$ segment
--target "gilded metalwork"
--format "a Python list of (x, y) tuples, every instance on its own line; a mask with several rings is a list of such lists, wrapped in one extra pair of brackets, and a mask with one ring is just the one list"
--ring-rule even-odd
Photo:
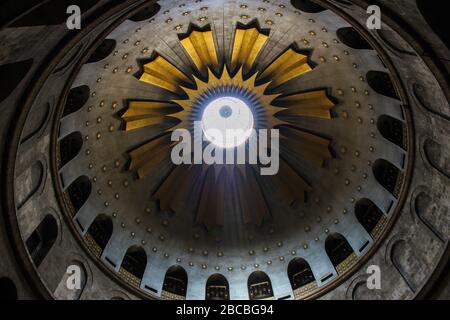
[(140, 279), (122, 267), (120, 267), (119, 272), (119, 276), (124, 280), (130, 284), (134, 286), (139, 287), (141, 282), (141, 279)]
[(179, 85), (182, 82), (190, 82), (190, 79), (181, 71), (170, 62), (163, 57), (157, 54), (155, 58), (150, 62), (143, 66), (144, 71), (139, 80), (162, 88), (177, 94), (182, 94), (182, 91)]
[(339, 276), (340, 275), (341, 275), (351, 268), (357, 261), (358, 259), (357, 255), (354, 252), (351, 254), (343, 261), (337, 266), (336, 265), (336, 270)]
[(384, 229), (386, 225), (388, 220), (386, 216), (384, 215), (383, 214), (373, 230), (371, 231), (371, 235), (374, 240), (378, 239), (381, 235), (381, 234)]
[(198, 70), (202, 73), (204, 73), (208, 67), (215, 69), (219, 67), (219, 61), (217, 56), (217, 52), (213, 37), (212, 31), (192, 31), (189, 36), (179, 41), (195, 65)]
[(308, 296), (311, 292), (315, 291), (318, 287), (316, 280), (305, 285), (294, 290), (294, 298), (297, 300), (303, 299)]

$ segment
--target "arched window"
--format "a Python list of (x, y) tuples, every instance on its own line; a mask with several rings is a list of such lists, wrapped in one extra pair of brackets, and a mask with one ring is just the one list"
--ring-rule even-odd
[(249, 275), (247, 286), (248, 285), (249, 296), (250, 300), (270, 299), (274, 297), (271, 283), (270, 279), (267, 274), (261, 271), (256, 271)]
[(144, 249), (138, 246), (133, 246), (128, 249), (124, 257), (120, 268), (119, 273), (123, 279), (134, 286), (139, 287), (145, 271), (147, 264), (147, 255)]
[(80, 176), (68, 187), (67, 192), (73, 206), (73, 210), (72, 215), (76, 214), (88, 199), (91, 193), (91, 188), (92, 188), (90, 180), (87, 176)]
[(161, 298), (167, 300), (184, 300), (186, 297), (188, 281), (188, 277), (186, 271), (180, 265), (170, 266), (165, 275), (162, 291)]
[(229, 285), (227, 280), (223, 275), (219, 274), (212, 274), (208, 279), (206, 285), (206, 292), (205, 299), (208, 300), (229, 300)]
[(102, 42), (95, 50), (91, 55), (88, 60), (87, 63), (92, 63), (100, 61), (104, 59), (112, 53), (116, 46), (116, 41), (113, 39), (104, 39)]
[(27, 249), (36, 267), (39, 267), (42, 262), (45, 258), (55, 242), (58, 234), (57, 222), (53, 216), (49, 214), (42, 221), (29, 237), (26, 242)]
[(356, 217), (359, 222), (369, 234), (371, 234), (372, 238), (376, 239), (380, 233), (387, 220), (383, 212), (370, 200), (365, 198), (358, 201), (355, 206), (355, 213)]
[(356, 49), (372, 49), (372, 48), (368, 42), (352, 27), (345, 27), (338, 29), (336, 32), (339, 39), (342, 42), (349, 47)]
[(367, 72), (366, 78), (369, 85), (374, 91), (382, 95), (398, 100), (399, 98), (393, 85), (390, 77), (388, 73), (380, 71), (372, 71)]
[(82, 148), (83, 142), (82, 136), (80, 132), (73, 132), (60, 140), (59, 144), (60, 152), (60, 167), (62, 167), (75, 157), (76, 157)]
[(112, 234), (113, 230), (113, 224), (110, 217), (102, 214), (96, 217), (96, 218), (89, 228), (85, 236), (85, 240), (90, 250), (98, 257), (100, 257), (108, 242)]
[(390, 116), (386, 115), (382, 115), (378, 118), (377, 125), (378, 129), (382, 136), (388, 140), (406, 150), (407, 148), (407, 142), (406, 125), (401, 121)]
[(291, 286), (294, 291), (294, 295), (296, 299), (300, 299), (312, 289), (318, 286), (317, 285), (314, 275), (309, 265), (305, 259), (299, 258), (295, 258), (289, 262), (287, 271)]
[(18, 299), (16, 286), (15, 285), (13, 281), (9, 278), (5, 277), (0, 277), (0, 301), (11, 301), (16, 300)]
[(318, 13), (323, 11), (326, 10), (326, 9), (312, 1), (308, 0), (291, 0), (291, 3), (295, 8), (304, 12), (311, 13)]
[(389, 162), (383, 159), (378, 159), (373, 165), (372, 169), (375, 177), (378, 182), (387, 190), (394, 195), (394, 197), (398, 198), (403, 178), (402, 172), (395, 166)]
[(356, 260), (356, 255), (348, 242), (345, 237), (337, 233), (335, 233), (328, 236), (325, 242), (325, 249), (327, 254), (336, 270), (338, 274), (342, 274), (350, 267), (351, 267)]
[(70, 90), (67, 98), (65, 107), (63, 113), (63, 117), (75, 112), (82, 108), (85, 104), (89, 98), (90, 92), (90, 88), (86, 85), (82, 85), (84, 86), (80, 86), (73, 88)]

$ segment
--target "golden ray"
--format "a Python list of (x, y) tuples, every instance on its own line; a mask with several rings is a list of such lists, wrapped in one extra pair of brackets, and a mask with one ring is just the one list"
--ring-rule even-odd
[(297, 52), (291, 48), (290, 48), (282, 54), (265, 69), (258, 77), (258, 79), (269, 79), (270, 83), (269, 88), (272, 89), (277, 87), (287, 82), (312, 70), (311, 66), (308, 63), (308, 58), (307, 56)]
[(280, 112), (279, 115), (294, 116), (313, 117), (317, 118), (326, 119), (331, 119), (331, 114), (330, 110), (336, 105), (327, 97), (326, 90), (320, 90), (303, 93), (295, 94), (279, 98), (274, 102), (282, 104), (286, 109)]
[(267, 40), (268, 36), (262, 33), (256, 28), (245, 29), (237, 28), (235, 31), (234, 41), (232, 50), (231, 61), (232, 70), (236, 70), (237, 68), (242, 66), (246, 72), (252, 68), (257, 57)]
[(168, 61), (163, 57), (158, 54), (154, 60), (144, 65), (144, 71), (142, 75), (139, 80), (162, 88), (177, 94), (181, 94), (180, 82), (185, 82), (190, 83), (191, 81), (187, 76), (176, 67)]
[(219, 67), (219, 63), (217, 55), (217, 51), (215, 45), (212, 31), (195, 31), (195, 30), (190, 33), (190, 35), (180, 41), (180, 42), (200, 73), (204, 74), (207, 71), (208, 67), (216, 69)]

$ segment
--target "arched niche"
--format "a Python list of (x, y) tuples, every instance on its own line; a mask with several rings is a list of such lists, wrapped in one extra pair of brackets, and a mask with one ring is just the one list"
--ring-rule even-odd
[(67, 195), (68, 195), (73, 207), (73, 211), (72, 214), (75, 215), (81, 208), (85, 203), (89, 197), (91, 193), (92, 187), (90, 180), (87, 176), (80, 176), (68, 187), (67, 191)]
[(294, 258), (289, 262), (287, 271), (290, 282), (296, 299), (300, 299), (313, 289), (317, 287), (317, 285), (315, 277), (310, 266), (306, 260), (302, 258)]
[(229, 288), (229, 284), (227, 280), (224, 275), (218, 274), (212, 274), (208, 279), (206, 284), (206, 288), (205, 299), (208, 300), (230, 300)]
[(99, 214), (90, 226), (87, 232), (84, 237), (87, 244), (92, 253), (98, 257), (100, 257), (102, 253), (110, 239), (112, 235), (113, 229), (113, 224), (111, 218), (103, 214)]
[(147, 255), (145, 251), (142, 247), (136, 246), (131, 246), (127, 251), (122, 261), (119, 271), (120, 276), (126, 281), (131, 284), (139, 288), (144, 275), (147, 264)]
[(81, 149), (83, 144), (83, 140), (82, 136), (80, 132), (72, 132), (59, 141), (60, 161), (60, 167), (62, 167), (69, 162), (78, 155)]
[(365, 198), (359, 200), (355, 205), (355, 213), (356, 217), (359, 222), (370, 235), (375, 239), (379, 236), (382, 230), (385, 225), (387, 220), (384, 214), (371, 200)]
[(39, 267), (42, 262), (46, 257), (49, 252), (53, 246), (56, 240), (58, 233), (57, 221), (52, 215), (48, 214), (45, 217), (32, 233), (26, 241), (26, 246), (31, 257), (36, 267)]
[(165, 275), (162, 289), (161, 298), (167, 300), (184, 300), (186, 297), (188, 281), (188, 277), (186, 272), (182, 266), (175, 265), (170, 267), (167, 271)]
[(352, 248), (344, 236), (338, 233), (333, 233), (328, 236), (325, 242), (325, 249), (327, 254), (329, 258), (336, 270), (339, 275), (345, 272), (353, 265), (357, 258)]
[(403, 180), (403, 172), (391, 163), (383, 159), (379, 159), (375, 161), (372, 167), (373, 174), (378, 183), (382, 186), (388, 191), (396, 198), (398, 199), (401, 188)]
[(382, 115), (378, 118), (377, 125), (378, 130), (384, 138), (397, 145), (403, 149), (407, 151), (407, 129), (405, 124), (401, 121), (390, 116), (386, 115)]
[(379, 94), (395, 99), (400, 100), (394, 87), (389, 74), (385, 72), (372, 70), (367, 72), (366, 76), (367, 82), (372, 89)]
[(158, 13), (161, 8), (160, 4), (155, 3), (149, 4), (151, 5), (146, 6), (139, 11), (131, 17), (129, 19), (134, 22), (137, 22), (147, 20), (154, 16), (157, 12)]
[(261, 271), (255, 271), (249, 275), (248, 281), (247, 283), (249, 295), (249, 299), (252, 300), (270, 299), (274, 297), (272, 285), (269, 276), (265, 273)]
[(437, 170), (448, 178), (450, 178), (450, 152), (447, 147), (443, 147), (442, 145), (435, 141), (431, 139), (426, 139), (424, 143), (423, 150), (424, 148), (425, 155), (430, 164)]

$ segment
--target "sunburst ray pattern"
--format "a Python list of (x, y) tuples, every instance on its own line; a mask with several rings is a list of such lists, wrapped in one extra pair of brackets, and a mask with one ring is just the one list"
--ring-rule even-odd
[[(222, 56), (216, 48), (213, 31), (191, 28), (190, 34), (180, 37), (180, 44), (191, 61), (192, 74), (187, 75), (162, 56), (156, 53), (152, 61), (144, 65), (140, 80), (175, 94), (176, 98), (169, 101), (129, 101), (127, 110), (122, 116), (127, 131), (158, 125), (165, 125), (161, 136), (129, 152), (131, 160), (129, 170), (136, 171), (139, 179), (151, 173), (157, 165), (168, 158), (173, 143), (168, 133), (179, 128), (189, 129), (199, 112), (200, 102), (220, 91), (244, 92), (258, 103), (259, 109), (255, 111), (263, 118), (261, 129), (280, 128), (280, 147), (288, 149), (310, 164), (320, 167), (331, 157), (330, 140), (296, 127), (294, 119), (298, 117), (330, 120), (334, 104), (324, 89), (298, 93), (285, 93), (280, 88), (287, 82), (313, 71), (308, 56), (301, 53), (292, 45), (263, 69), (259, 70), (258, 58), (266, 45), (269, 35), (260, 31), (258, 27), (237, 27), (232, 42), (231, 57)], [(261, 225), (263, 221), (271, 218), (270, 207), (252, 165), (176, 165), (152, 196), (162, 210), (169, 210), (176, 213), (185, 210), (186, 206), (196, 209), (195, 222), (210, 228), (223, 225), (228, 207), (225, 199), (232, 199), (241, 215), (243, 223)], [(305, 201), (305, 193), (313, 189), (285, 158), (281, 158), (279, 174), (266, 178), (281, 195), (289, 208)]]

